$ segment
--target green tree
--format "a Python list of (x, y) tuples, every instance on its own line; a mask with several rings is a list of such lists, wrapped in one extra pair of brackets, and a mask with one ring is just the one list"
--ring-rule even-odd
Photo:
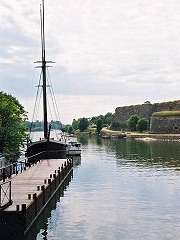
[(25, 141), (27, 136), (25, 132), (26, 132), (27, 128), (25, 125), (25, 121), (27, 120), (27, 113), (24, 109), (24, 108), (19, 102), (16, 98), (9, 94), (3, 93), (5, 92), (0, 92), (0, 145), (0, 152), (7, 152), (15, 154), (20, 154), (20, 147), (22, 147)]
[(96, 129), (98, 134), (100, 134), (100, 132), (103, 126), (103, 122), (101, 118), (100, 117), (97, 121)]
[(111, 121), (112, 113), (108, 112), (105, 116), (105, 120), (104, 124), (110, 125)]
[(138, 131), (142, 132), (147, 130), (148, 128), (148, 120), (145, 118), (140, 118), (137, 123), (136, 128)]
[(136, 131), (136, 126), (139, 119), (140, 118), (136, 115), (132, 115), (127, 121), (127, 126), (130, 131)]
[(69, 126), (68, 131), (69, 134), (72, 134), (74, 131), (72, 126)]
[(89, 122), (87, 118), (84, 117), (80, 119), (79, 122), (79, 130), (82, 132), (87, 129), (88, 125), (89, 127)]
[(79, 121), (75, 119), (73, 119), (72, 126), (74, 130), (77, 130), (79, 127)]

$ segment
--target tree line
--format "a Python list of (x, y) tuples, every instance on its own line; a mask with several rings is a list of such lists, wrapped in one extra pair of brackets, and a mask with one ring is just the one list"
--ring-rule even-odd
[[(27, 127), (28, 131), (43, 131), (44, 127), (44, 122), (42, 121), (37, 120), (32, 122), (29, 121), (25, 121), (25, 126)], [(62, 130), (63, 128), (63, 126), (61, 122), (60, 121), (56, 121), (52, 120), (47, 124), (51, 125), (51, 129), (53, 129)]]
[(77, 119), (73, 119), (73, 121), (71, 125), (65, 125), (64, 129), (63, 130), (69, 133), (74, 133), (74, 132), (79, 130), (81, 132), (85, 131), (88, 127), (95, 128), (97, 133), (101, 133), (100, 132), (102, 128), (110, 125), (111, 121), (111, 119), (112, 113), (108, 112), (107, 114), (103, 115), (94, 116), (90, 118), (86, 118), (84, 117)]
[[(14, 98), (11, 94), (7, 94), (3, 92), (0, 92), (0, 153), (5, 153), (7, 154), (12, 153), (17, 156), (21, 155), (20, 154), (20, 150), (24, 145), (26, 141), (27, 137), (27, 130), (43, 130), (43, 121), (38, 120), (32, 123), (28, 121), (27, 113), (24, 108), (15, 97)], [(88, 118), (82, 117), (83, 118), (73, 119), (72, 125), (64, 125), (59, 121), (55, 121), (51, 120), (49, 123), (52, 129), (59, 129), (66, 132), (70, 133), (74, 133), (75, 131), (79, 131), (83, 132), (88, 128), (94, 128), (97, 134), (99, 134), (102, 128), (105, 127), (110, 126), (112, 113), (108, 112), (108, 113), (104, 115), (100, 115)], [(147, 130), (149, 126), (149, 122), (147, 119), (138, 117), (137, 115), (133, 115), (127, 120), (126, 124), (126, 128), (132, 131), (139, 131), (141, 132)]]
[(126, 122), (126, 123), (128, 130), (133, 131), (137, 131), (142, 132), (148, 130), (149, 126), (149, 122), (148, 119), (144, 118), (140, 118), (140, 117), (136, 115), (132, 115)]

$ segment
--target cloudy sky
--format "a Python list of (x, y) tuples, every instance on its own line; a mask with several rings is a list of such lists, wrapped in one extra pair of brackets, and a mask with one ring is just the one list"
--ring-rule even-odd
[[(53, 68), (49, 69), (61, 119), (63, 123), (71, 123), (73, 118), (88, 117), (114, 112), (116, 107), (134, 104), (140, 104), (148, 100), (153, 103), (180, 99), (179, 95), (180, 83), (180, 0), (174, 0), (57, 0), (45, 0), (45, 21), (47, 60), (52, 60), (56, 62)], [(26, 1), (22, 0), (0, 0), (0, 90), (11, 94), (16, 97), (29, 113), (31, 121), (36, 90), (39, 78), (39, 70), (35, 68), (34, 61), (41, 59), (40, 42), (40, 26), (39, 7), (41, 0)]]

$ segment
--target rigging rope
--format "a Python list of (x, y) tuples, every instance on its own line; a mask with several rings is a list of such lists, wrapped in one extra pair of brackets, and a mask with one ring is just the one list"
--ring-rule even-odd
[(32, 119), (30, 127), (30, 134), (32, 133), (33, 121), (35, 119), (35, 115), (37, 114), (40, 104), (40, 101), (42, 93), (42, 87), (40, 92), (40, 88), (41, 84), (40, 86), (41, 80), (42, 72), (41, 72), (38, 85), (37, 87), (38, 87), (36, 95), (36, 99), (35, 100), (33, 112)]

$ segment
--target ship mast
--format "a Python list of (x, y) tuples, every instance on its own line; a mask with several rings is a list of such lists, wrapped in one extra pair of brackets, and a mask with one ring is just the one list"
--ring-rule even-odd
[(44, 23), (44, 0), (42, 0), (42, 9), (40, 9), (41, 15), (41, 35), (42, 53), (42, 70), (43, 90), (43, 106), (44, 124), (44, 137), (46, 140), (48, 136), (48, 132), (47, 113), (47, 96), (46, 89), (47, 85), (46, 80), (46, 64), (45, 47), (45, 40)]
[(42, 79), (43, 97), (43, 111), (44, 129), (44, 138), (47, 139), (48, 139), (48, 129), (47, 112), (47, 82), (46, 73), (47, 67), (51, 67), (52, 66), (47, 66), (47, 63), (55, 63), (51, 61), (46, 61), (45, 46), (45, 35), (44, 18), (44, 0), (42, 0), (42, 7), (40, 4), (40, 9), (41, 27), (41, 37), (42, 59), (41, 61), (37, 61), (34, 63), (41, 63), (42, 73)]

